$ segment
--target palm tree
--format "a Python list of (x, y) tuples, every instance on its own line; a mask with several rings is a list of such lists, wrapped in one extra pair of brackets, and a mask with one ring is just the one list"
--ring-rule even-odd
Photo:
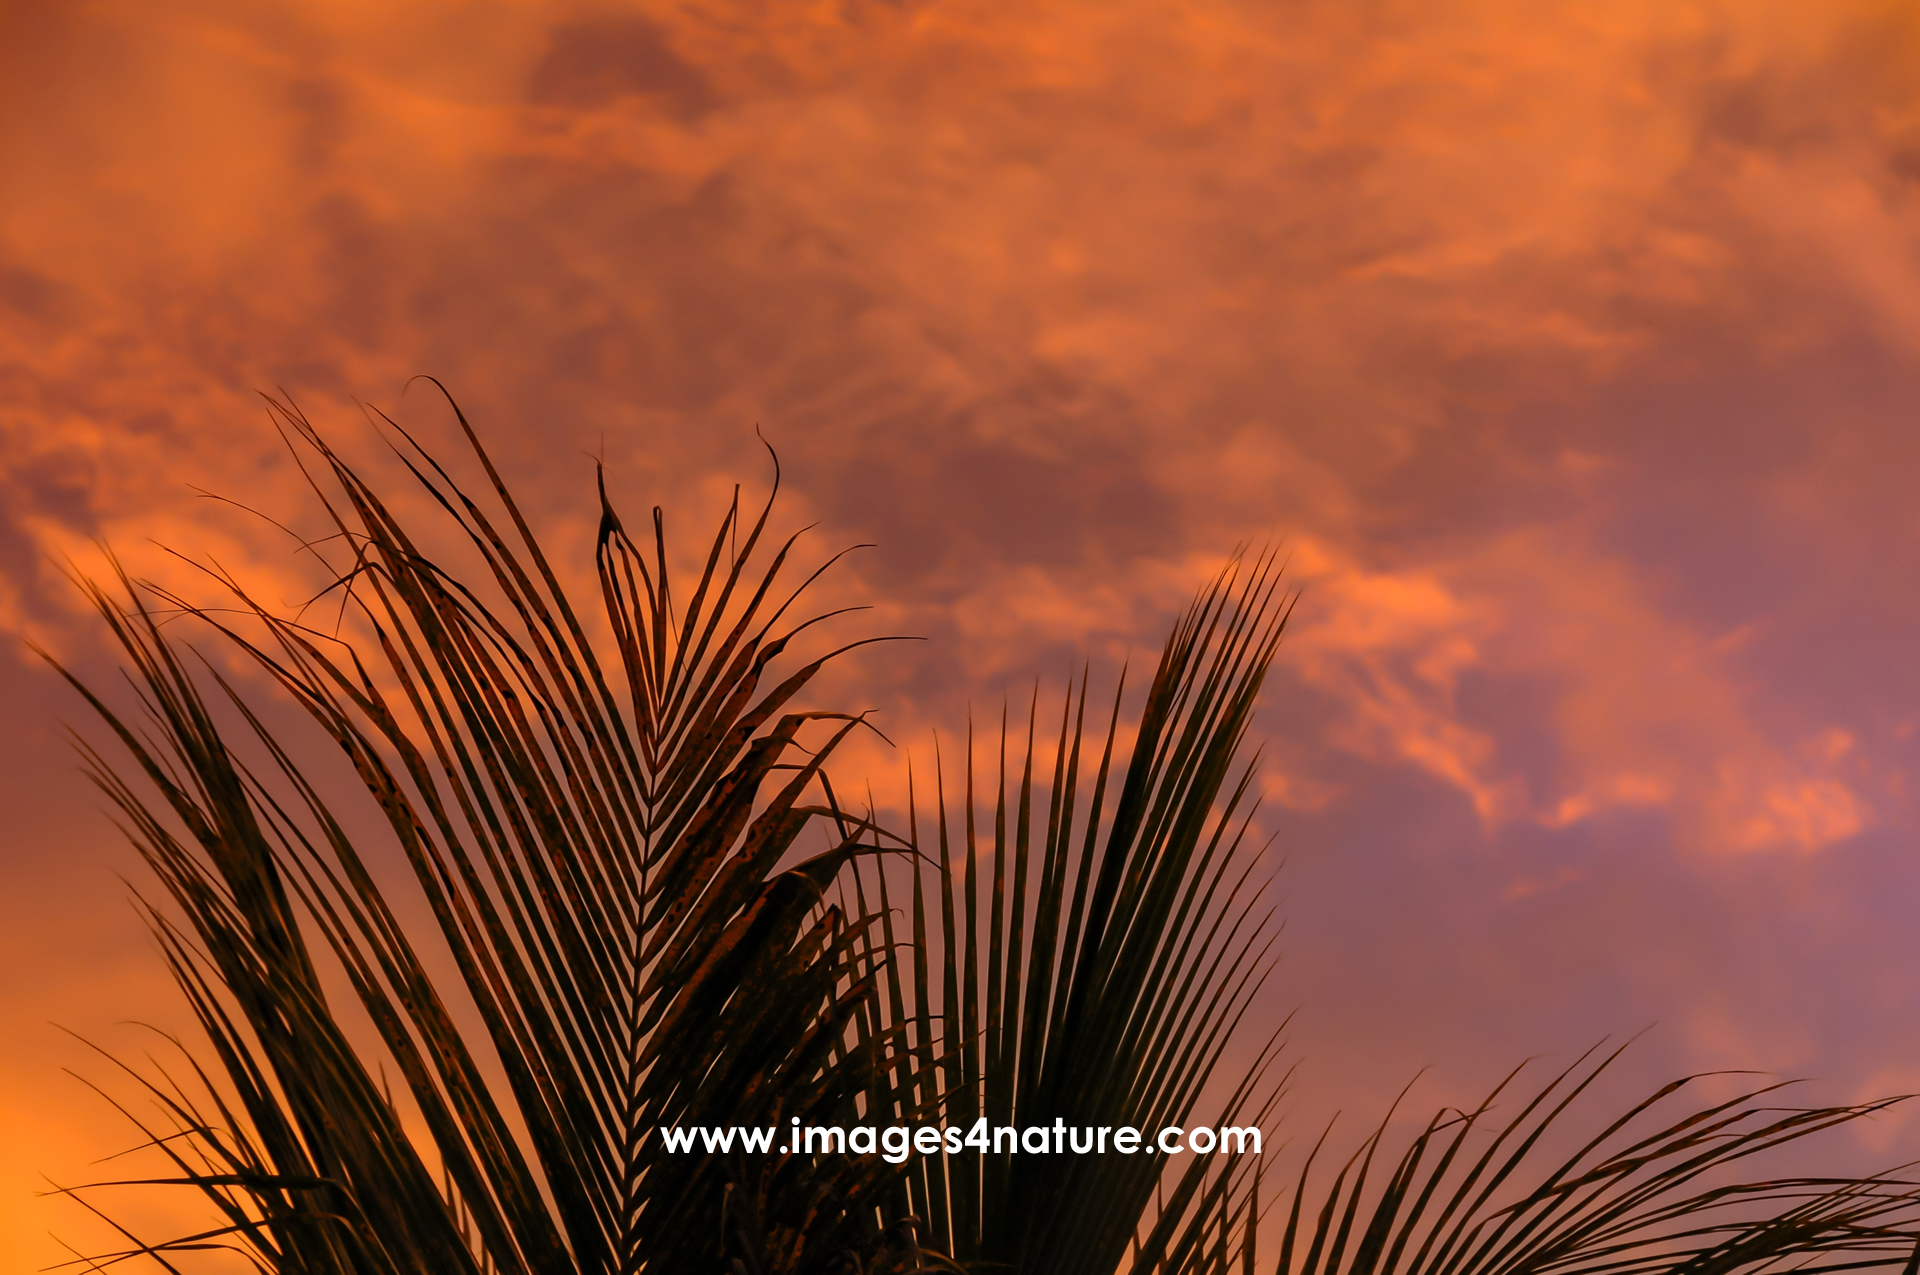
[[(727, 511), (685, 600), (671, 583), (662, 515), (635, 541), (602, 488), (596, 556), (605, 636), (595, 641), (465, 418), (454, 411), (492, 491), (473, 500), (396, 425), (405, 461), (481, 564), (477, 584), (428, 559), (390, 505), (289, 403), (271, 407), (308, 454), (337, 551), (331, 589), (359, 615), (358, 638), (343, 642), (270, 610), (225, 576), (233, 606), (218, 612), (128, 580), (85, 586), (132, 665), (138, 717), (74, 680), (132, 764), (86, 757), (167, 896), (147, 913), (207, 1042), (178, 1072), (135, 1072), (163, 1114), (143, 1135), (221, 1218), (200, 1234), (132, 1245), (119, 1258), (231, 1247), (271, 1272), (781, 1272), (971, 1270), (1252, 1272), (1269, 1194), (1247, 1149), (1196, 1153), (1176, 1172), (1161, 1155), (1040, 1156), (1000, 1146), (891, 1160), (843, 1148), (674, 1153), (658, 1131), (696, 1126), (1159, 1127), (1204, 1118), (1270, 1129), (1281, 1082), (1270, 1037), (1235, 1084), (1215, 1073), (1273, 966), (1251, 819), (1255, 768), (1241, 748), (1290, 606), (1271, 560), (1233, 563), (1175, 626), (1122, 743), (1120, 693), (1087, 730), (1088, 677), (1064, 696), (1049, 759), (1034, 699), (1022, 749), (1003, 718), (993, 792), (977, 779), (971, 738), (954, 802), (936, 764), (926, 834), (916, 796), (903, 833), (837, 801), (826, 765), (861, 718), (796, 708), (813, 676), (857, 641), (800, 663), (787, 653), (803, 629), (779, 583), (794, 542), (764, 552), (768, 512)], [(1322, 1275), (1756, 1270), (1790, 1260), (1821, 1271), (1897, 1261), (1914, 1247), (1909, 1188), (1890, 1179), (1721, 1181), (1725, 1166), (1878, 1107), (1768, 1111), (1765, 1090), (1641, 1131), (1664, 1091), (1536, 1181), (1528, 1157), (1604, 1061), (1564, 1074), (1480, 1146), (1492, 1107), (1437, 1117), (1374, 1184), (1383, 1125), (1312, 1208), (1303, 1172), (1279, 1244), (1280, 1271)], [(296, 732), (171, 636), (162, 620), (183, 610), (275, 681), (346, 760), (352, 779), (319, 768)], [(396, 900), (382, 874), (404, 859), (419, 897)]]

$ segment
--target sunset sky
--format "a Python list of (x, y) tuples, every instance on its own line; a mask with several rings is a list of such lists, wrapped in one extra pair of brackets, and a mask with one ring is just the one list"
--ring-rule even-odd
[[(557, 550), (589, 572), (594, 457), (623, 505), (699, 530), (737, 480), (757, 500), (771, 474), (757, 426), (785, 469), (779, 521), (822, 555), (859, 541), (825, 596), (875, 604), (864, 629), (930, 638), (863, 654), (832, 686), (914, 752), (1091, 661), (1095, 683), (1150, 655), (1189, 594), (1240, 544), (1281, 546), (1302, 595), (1259, 721), (1285, 953), (1265, 1021), (1296, 1008), (1296, 1133), (1340, 1107), (1367, 1117), (1425, 1065), (1424, 1108), (1476, 1094), (1529, 1054), (1555, 1059), (1652, 1025), (1625, 1065), (1644, 1088), (1687, 1070), (1740, 1067), (1820, 1079), (1807, 1096), (1836, 1102), (1920, 1089), (1920, 640), (1920, 17), (1910, 4), (1817, 0), (1373, 0), (703, 3), (0, 2), (0, 620), (104, 678), (111, 659), (57, 563), (112, 546), (139, 575), (191, 579), (155, 542), (221, 563), (291, 603), (307, 580), (288, 538), (199, 490), (317, 527), (305, 489), (257, 394), (284, 390), (327, 432), (377, 458), (360, 404), (379, 406), (450, 446), (445, 407), (409, 376), (438, 376), (478, 426)], [(81, 708), (18, 642), (0, 647), (0, 1269), (60, 1261), (47, 1230), (91, 1245), (99, 1231), (36, 1188), (105, 1175), (132, 1132), (61, 1067), (107, 1074), (50, 1021), (137, 1056), (147, 1040), (122, 1020), (185, 1021), (120, 878), (141, 879), (61, 736)], [(1859, 1170), (1920, 1157), (1920, 1120), (1895, 1114), (1840, 1139)], [(854, 760), (887, 792), (905, 758), (869, 744)]]

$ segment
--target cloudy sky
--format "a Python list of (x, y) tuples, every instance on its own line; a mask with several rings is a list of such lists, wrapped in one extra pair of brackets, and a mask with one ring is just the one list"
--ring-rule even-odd
[[(698, 527), (735, 481), (765, 492), (764, 432), (784, 464), (783, 527), (813, 522), (820, 552), (867, 541), (829, 588), (874, 605), (873, 626), (931, 640), (877, 651), (834, 685), (914, 747), (1089, 659), (1098, 678), (1155, 647), (1186, 596), (1240, 543), (1284, 545), (1302, 598), (1259, 724), (1287, 953), (1265, 1012), (1297, 1008), (1298, 1116), (1371, 1108), (1424, 1065), (1431, 1104), (1477, 1092), (1525, 1055), (1556, 1057), (1653, 1025), (1627, 1066), (1647, 1087), (1685, 1069), (1743, 1067), (1816, 1078), (1832, 1101), (1920, 1089), (1920, 816), (1910, 789), (1920, 726), (1920, 22), (1909, 5), (1848, 0), (1183, 0), (824, 0), (820, 4), (178, 0), (0, 4), (0, 624), (104, 673), (105, 649), (56, 564), (109, 543), (143, 576), (183, 578), (154, 542), (220, 562), (291, 601), (302, 589), (290, 540), (197, 491), (231, 496), (300, 526), (312, 507), (257, 394), (284, 389), (320, 427), (357, 447), (372, 403), (446, 442), (446, 411), (408, 377), (440, 377), (483, 432), (551, 540), (577, 556), (590, 541), (594, 456), (622, 502)], [(61, 1257), (44, 1232), (93, 1236), (72, 1210), (30, 1197), (43, 1173), (74, 1182), (131, 1136), (62, 1066), (103, 1074), (50, 1020), (136, 1053), (145, 1041), (121, 1020), (182, 1021), (118, 873), (136, 872), (61, 740), (78, 707), (16, 642), (0, 649), (0, 1264), (25, 1268)], [(1861, 1169), (1920, 1156), (1920, 1124), (1890, 1117), (1844, 1140)], [(859, 757), (885, 781), (901, 764), (875, 748)]]

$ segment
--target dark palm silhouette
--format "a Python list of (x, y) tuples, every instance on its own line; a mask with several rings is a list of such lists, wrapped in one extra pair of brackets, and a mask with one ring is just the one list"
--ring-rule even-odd
[[(402, 433), (410, 470), (472, 547), (480, 572), (464, 582), (424, 555), (386, 501), (288, 405), (273, 406), (314, 462), (341, 596), (361, 617), (348, 643), (257, 604), (235, 580), (229, 610), (202, 609), (130, 581), (86, 586), (131, 663), (138, 715), (76, 682), (132, 764), (89, 760), (167, 896), (148, 914), (207, 1039), (181, 1074), (137, 1072), (167, 1117), (144, 1134), (221, 1216), (206, 1232), (129, 1248), (164, 1263), (209, 1246), (239, 1249), (264, 1270), (309, 1274), (922, 1271), (1254, 1271), (1256, 1252), (1299, 1275), (1586, 1275), (1840, 1269), (1902, 1261), (1915, 1250), (1911, 1190), (1893, 1179), (1732, 1178), (1730, 1165), (1880, 1106), (1771, 1109), (1767, 1093), (1666, 1115), (1680, 1084), (1605, 1125), (1571, 1159), (1536, 1170), (1545, 1133), (1608, 1060), (1582, 1061), (1500, 1123), (1491, 1110), (1440, 1114), (1395, 1157), (1377, 1132), (1324, 1188), (1261, 1189), (1275, 1152), (1276, 1038), (1259, 1042), (1236, 1084), (1215, 1072), (1272, 968), (1243, 739), (1288, 612), (1272, 561), (1235, 562), (1177, 623), (1123, 732), (1120, 696), (1092, 711), (1086, 678), (1063, 697), (1052, 751), (1002, 724), (992, 787), (965, 766), (924, 783), (901, 830), (839, 802), (825, 766), (859, 719), (796, 707), (826, 659), (788, 654), (802, 630), (779, 583), (793, 544), (766, 544), (767, 513), (728, 512), (685, 599), (670, 583), (662, 516), (636, 541), (601, 490), (597, 641), (463, 418), (492, 491), (473, 499)], [(853, 1152), (669, 1153), (664, 1126), (937, 1125), (967, 1129), (989, 1126), (1260, 1124), (1267, 1154), (1049, 1156), (978, 1150), (889, 1161)], [(184, 609), (277, 681), (349, 768), (327, 772), (297, 732), (180, 644), (161, 620)], [(387, 869), (404, 860), (419, 897), (399, 900)]]

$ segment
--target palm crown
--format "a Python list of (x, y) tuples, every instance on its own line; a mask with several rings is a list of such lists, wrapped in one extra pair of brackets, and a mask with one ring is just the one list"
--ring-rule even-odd
[[(463, 416), (492, 492), (472, 499), (408, 439), (408, 466), (476, 553), (482, 576), (465, 584), (424, 555), (390, 505), (287, 404), (273, 406), (323, 476), (321, 504), (346, 552), (333, 586), (361, 613), (360, 640), (344, 644), (271, 611), (226, 580), (245, 622), (188, 607), (288, 693), (352, 769), (348, 795), (264, 709), (162, 630), (158, 610), (187, 604), (149, 589), (85, 585), (130, 662), (149, 729), (75, 679), (132, 764), (87, 754), (166, 896), (148, 916), (207, 1041), (181, 1075), (139, 1073), (163, 1114), (144, 1134), (221, 1216), (203, 1232), (129, 1248), (169, 1265), (196, 1248), (233, 1247), (269, 1271), (562, 1273), (915, 1271), (1280, 1271), (1296, 1275), (1490, 1275), (1853, 1269), (1916, 1254), (1911, 1189), (1895, 1179), (1737, 1178), (1736, 1163), (1879, 1107), (1770, 1108), (1769, 1090), (1663, 1117), (1685, 1084), (1669, 1086), (1555, 1160), (1548, 1132), (1609, 1059), (1582, 1060), (1498, 1121), (1493, 1108), (1439, 1114), (1392, 1155), (1385, 1124), (1322, 1187), (1309, 1176), (1319, 1145), (1285, 1190), (1271, 1190), (1278, 1037), (1255, 1040), (1243, 1075), (1217, 1073), (1273, 967), (1244, 736), (1291, 606), (1272, 560), (1237, 561), (1200, 594), (1173, 630), (1123, 731), (1122, 696), (1095, 706), (1083, 676), (1045, 734), (1037, 694), (1023, 734), (1002, 721), (991, 785), (966, 762), (916, 783), (901, 830), (838, 801), (826, 766), (860, 719), (798, 707), (830, 653), (798, 663), (782, 574), (793, 544), (767, 545), (768, 513), (727, 512), (685, 600), (671, 584), (662, 515), (634, 540), (602, 488), (596, 558), (603, 614), (596, 642)], [(675, 1154), (658, 1132), (670, 1127), (912, 1124), (950, 1129), (1183, 1125), (1196, 1116), (1266, 1130), (1264, 1153), (1033, 1155), (991, 1146), (893, 1160), (848, 1149)], [(418, 899), (393, 899), (383, 864), (407, 863)]]

